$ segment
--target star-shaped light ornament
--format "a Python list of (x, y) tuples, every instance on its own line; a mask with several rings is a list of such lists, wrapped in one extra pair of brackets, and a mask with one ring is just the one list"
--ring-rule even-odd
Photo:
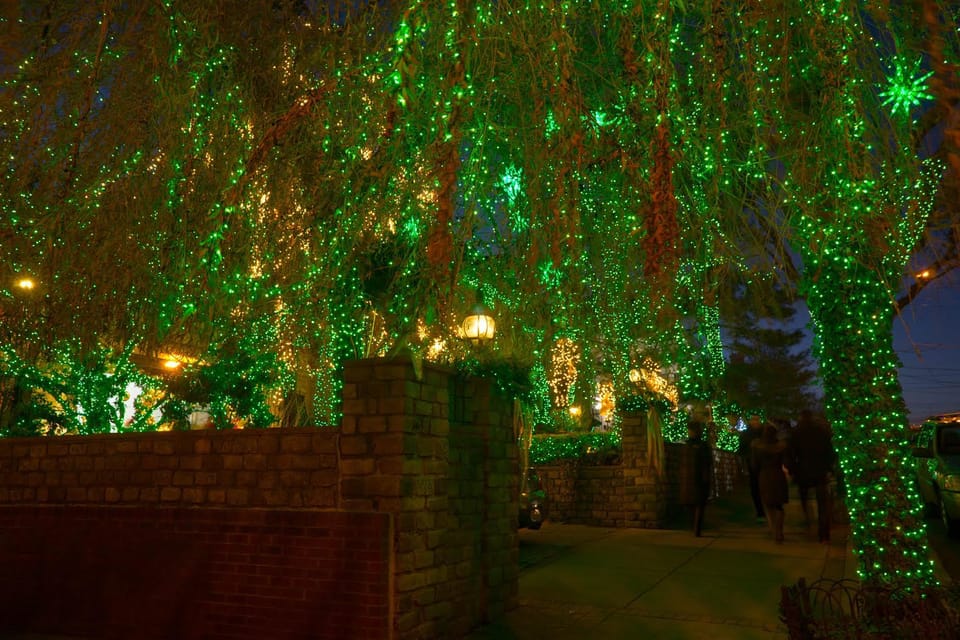
[(553, 262), (549, 260), (545, 260), (539, 264), (537, 268), (538, 274), (538, 279), (543, 286), (548, 289), (558, 289), (562, 280), (562, 273), (558, 267), (554, 266)]
[(888, 79), (888, 88), (879, 94), (883, 101), (883, 106), (889, 106), (891, 114), (895, 116), (902, 110), (904, 116), (909, 115), (912, 109), (921, 105), (923, 101), (933, 99), (934, 96), (927, 92), (929, 78), (933, 75), (932, 71), (924, 73), (921, 69), (921, 62), (919, 58), (912, 66), (898, 54), (893, 61), (893, 73)]

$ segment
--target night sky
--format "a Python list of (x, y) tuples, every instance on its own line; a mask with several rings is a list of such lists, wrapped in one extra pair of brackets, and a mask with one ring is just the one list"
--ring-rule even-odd
[(928, 416), (943, 413), (960, 412), (960, 272), (954, 270), (926, 286), (917, 298), (904, 309), (900, 318), (894, 320), (894, 347), (903, 364), (900, 375), (911, 423), (918, 423)]

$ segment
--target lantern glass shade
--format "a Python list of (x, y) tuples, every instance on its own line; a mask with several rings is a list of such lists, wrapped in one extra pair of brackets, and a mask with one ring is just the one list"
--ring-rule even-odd
[(489, 314), (488, 310), (481, 305), (475, 305), (464, 319), (461, 328), (464, 337), (477, 344), (481, 344), (493, 338), (495, 333), (495, 320)]

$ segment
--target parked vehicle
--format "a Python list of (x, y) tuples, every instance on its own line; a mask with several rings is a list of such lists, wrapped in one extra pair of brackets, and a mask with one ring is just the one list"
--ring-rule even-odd
[(960, 412), (930, 417), (924, 422), (917, 437), (913, 454), (917, 459), (917, 481), (919, 490), (926, 505), (933, 510), (938, 510), (949, 536), (960, 536)]
[(546, 516), (546, 494), (534, 469), (530, 468), (526, 473), (522, 483), (519, 503), (518, 524), (519, 528), (540, 529)]

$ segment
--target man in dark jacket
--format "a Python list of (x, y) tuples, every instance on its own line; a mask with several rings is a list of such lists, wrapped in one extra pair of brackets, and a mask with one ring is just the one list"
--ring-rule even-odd
[(755, 466), (751, 450), (752, 442), (763, 434), (763, 424), (760, 416), (755, 414), (748, 417), (748, 429), (739, 433), (738, 453), (743, 460), (748, 472), (750, 490), (758, 520), (766, 521), (765, 513), (760, 494), (759, 479), (759, 469)]
[(830, 475), (833, 471), (836, 461), (836, 456), (828, 423), (823, 419), (816, 419), (809, 410), (801, 413), (800, 418), (790, 437), (787, 454), (787, 466), (799, 489), (801, 503), (806, 521), (810, 521), (807, 503), (810, 489), (814, 488), (817, 502), (818, 534), (820, 542), (827, 543), (830, 539), (830, 528), (831, 510), (829, 486)]

